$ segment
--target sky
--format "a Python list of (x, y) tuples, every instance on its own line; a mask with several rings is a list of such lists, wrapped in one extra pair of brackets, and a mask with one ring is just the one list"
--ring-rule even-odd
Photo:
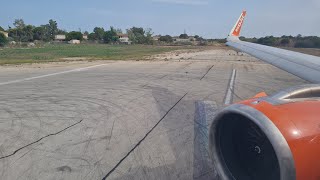
[(45, 0), (16, 0), (14, 5), (10, 5), (10, 8), (1, 8), (0, 15), (0, 25), (6, 29), (8, 25), (12, 26), (14, 19), (23, 18), (26, 24), (38, 25), (47, 24), (49, 19), (53, 19), (57, 21), (59, 28), (70, 31), (75, 30), (87, 31), (92, 32), (93, 28), (97, 26), (107, 29), (111, 26), (125, 30), (133, 26), (151, 28), (154, 34), (171, 35), (179, 35), (185, 31), (190, 35), (198, 35), (208, 38), (225, 38), (235, 23), (243, 9), (247, 10), (247, 17), (242, 31), (242, 35), (248, 37), (261, 37), (271, 35), (276, 36), (301, 34), (305, 36), (310, 35), (320, 36), (320, 0), (89, 0), (57, 0), (53, 1)]

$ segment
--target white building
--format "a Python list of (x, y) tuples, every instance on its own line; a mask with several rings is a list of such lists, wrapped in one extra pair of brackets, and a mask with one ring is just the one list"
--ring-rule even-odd
[(66, 39), (66, 35), (55, 35), (55, 40), (58, 41), (64, 41)]
[(196, 41), (196, 40), (195, 36), (189, 36), (188, 40), (189, 39), (191, 41)]
[(130, 42), (129, 38), (127, 34), (117, 34), (119, 38), (120, 43), (127, 44), (131, 44), (131, 40)]
[(196, 38), (193, 36), (189, 36), (189, 37), (185, 39), (183, 38), (178, 37), (180, 36), (175, 36), (174, 38), (173, 36), (174, 42), (192, 42), (196, 41)]
[(173, 37), (174, 42), (190, 42), (190, 41), (189, 37), (188, 39), (183, 39), (178, 36), (174, 36), (176, 37)]
[(159, 40), (161, 36), (162, 35), (157, 35), (152, 37), (154, 41), (159, 41)]
[(81, 43), (80, 40), (76, 40), (75, 39), (71, 40), (67, 43), (72, 44), (80, 44)]

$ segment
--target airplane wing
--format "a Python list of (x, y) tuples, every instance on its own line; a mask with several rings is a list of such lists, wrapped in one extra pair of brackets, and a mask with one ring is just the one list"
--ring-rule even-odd
[(237, 22), (228, 36), (226, 45), (230, 46), (239, 51), (244, 52), (264, 61), (277, 67), (299, 77), (312, 83), (320, 83), (320, 57), (314, 56), (282, 49), (252, 43), (241, 41), (239, 38), (242, 26), (246, 15), (246, 11), (243, 11)]

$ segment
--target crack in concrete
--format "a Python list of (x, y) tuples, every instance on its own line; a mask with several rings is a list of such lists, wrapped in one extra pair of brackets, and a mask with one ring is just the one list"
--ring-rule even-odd
[(65, 128), (55, 133), (49, 134), (35, 141), (24, 146), (19, 148), (19, 149), (16, 150), (12, 153), (8, 155), (0, 157), (0, 160), (3, 159), (10, 157), (14, 155), (21, 150), (34, 144), (39, 142), (44, 139), (49, 137), (52, 136), (59, 134), (76, 125), (81, 123), (83, 120), (83, 119), (81, 120), (80, 121)]

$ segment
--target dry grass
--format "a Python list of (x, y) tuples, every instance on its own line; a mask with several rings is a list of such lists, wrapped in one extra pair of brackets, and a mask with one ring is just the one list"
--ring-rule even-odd
[(114, 45), (92, 44), (70, 45), (64, 44), (62, 45), (48, 45), (43, 47), (35, 48), (8, 48), (0, 49), (0, 64), (12, 64), (33, 63), (52, 62), (63, 61), (86, 60), (128, 60), (144, 59), (152, 55), (181, 49), (196, 48), (194, 47), (172, 47), (137, 45)]
[(318, 56), (320, 57), (320, 49), (310, 48), (285, 48), (285, 49), (298, 52), (311, 55)]

